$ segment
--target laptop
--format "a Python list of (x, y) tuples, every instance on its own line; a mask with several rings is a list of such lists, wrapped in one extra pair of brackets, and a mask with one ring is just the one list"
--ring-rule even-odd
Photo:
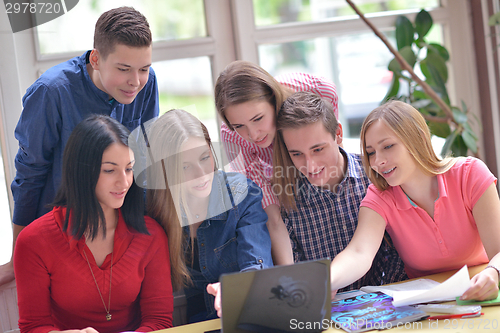
[(302, 262), (286, 266), (276, 266), (268, 269), (226, 274), (221, 275), (222, 333), (267, 332), (271, 333), (292, 332), (319, 332), (328, 328), (331, 314), (330, 259), (317, 260)]

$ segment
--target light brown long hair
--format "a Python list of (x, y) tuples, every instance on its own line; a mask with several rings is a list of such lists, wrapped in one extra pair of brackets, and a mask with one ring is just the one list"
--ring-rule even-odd
[(222, 120), (230, 129), (235, 131), (227, 119), (225, 113), (227, 108), (233, 105), (244, 103), (250, 101), (256, 101), (263, 100), (269, 102), (274, 108), (277, 114), (283, 102), (292, 92), (292, 90), (281, 85), (266, 71), (256, 64), (246, 61), (239, 60), (231, 63), (221, 72), (217, 80), (214, 91), (215, 102), (217, 111)]
[(382, 191), (386, 189), (390, 186), (385, 179), (376, 172), (371, 169), (368, 155), (366, 151), (366, 132), (371, 125), (378, 121), (383, 121), (387, 127), (391, 129), (394, 133), (402, 142), (419, 167), (428, 175), (435, 175), (444, 173), (452, 167), (455, 162), (455, 159), (448, 157), (441, 159), (436, 155), (432, 146), (430, 131), (421, 113), (412, 106), (401, 101), (393, 100), (382, 105), (371, 111), (365, 119), (362, 126), (360, 136), (363, 166), (367, 175), (375, 186)]
[(174, 109), (167, 112), (156, 120), (148, 132), (148, 138), (151, 154), (155, 161), (148, 169), (147, 176), (148, 186), (146, 204), (147, 213), (162, 225), (168, 235), (173, 290), (180, 290), (191, 281), (186, 265), (184, 242), (182, 213), (186, 214), (189, 221), (190, 212), (187, 208), (186, 198), (181, 186), (173, 186), (181, 183), (183, 179), (181, 156), (181, 147), (189, 139), (195, 137), (204, 139), (211, 149), (214, 160), (215, 171), (217, 167), (213, 148), (207, 128), (195, 117), (183, 110)]
[(273, 175), (272, 182), (274, 191), (277, 195), (282, 206), (287, 210), (296, 210), (295, 196), (297, 195), (297, 182), (301, 172), (294, 166), (283, 138), (283, 130), (288, 129), (297, 129), (317, 122), (321, 122), (327, 131), (335, 138), (339, 124), (334, 114), (332, 104), (313, 92), (295, 92), (285, 100), (278, 114), (276, 124), (277, 131), (274, 142), (273, 163)]

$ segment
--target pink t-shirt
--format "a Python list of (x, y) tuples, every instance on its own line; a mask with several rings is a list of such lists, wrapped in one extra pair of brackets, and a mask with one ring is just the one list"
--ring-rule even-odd
[(386, 229), (390, 235), (399, 254), (405, 264), (405, 268), (409, 277), (413, 278), (460, 268), (465, 264), (472, 266), (487, 263), (488, 258), (481, 240), (472, 212), (473, 207), (485, 191), (493, 183), (497, 180), (481, 160), (471, 157), (457, 159), (453, 167), (444, 174), (437, 175), (439, 192), (439, 198), (435, 201), (434, 220), (429, 216), (427, 212), (413, 203), (399, 187), (390, 187), (384, 191), (379, 191), (374, 185), (370, 185), (361, 205), (372, 209), (382, 216), (386, 222)]
[[(272, 176), (272, 168), (273, 148), (272, 144), (266, 148), (262, 148), (257, 145), (242, 138), (236, 131), (232, 131), (223, 123), (221, 126), (221, 139), (223, 143), (227, 157), (230, 163), (228, 171), (238, 172), (243, 174), (252, 180), (262, 189), (263, 195), (262, 205), (264, 209), (273, 203), (279, 205), (279, 201), (272, 190), (272, 186), (270, 180)], [(283, 85), (288, 87), (295, 91), (310, 91), (315, 93), (326, 99), (332, 103), (335, 115), (338, 119), (338, 97), (336, 91), (335, 85), (323, 78), (303, 73), (291, 73), (277, 76), (276, 80)]]

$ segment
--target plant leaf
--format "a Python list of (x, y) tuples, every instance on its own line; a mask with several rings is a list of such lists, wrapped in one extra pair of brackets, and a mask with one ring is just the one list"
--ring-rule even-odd
[(388, 66), (388, 69), (394, 73), (393, 77), (397, 75), (399, 76), (401, 72), (401, 67), (399, 63), (396, 58), (393, 58), (390, 62)]
[(422, 72), (427, 77), (428, 75), (428, 82), (431, 86), (434, 85), (434, 89), (436, 93), (440, 94), (445, 103), (450, 104), (449, 98), (445, 84), (447, 79), (447, 69), (445, 64), (443, 60), (438, 56), (434, 55), (431, 60), (427, 58), (421, 61), (420, 65)]
[(434, 43), (430, 43), (427, 47), (428, 52), (437, 54), (442, 57), (444, 61), (448, 61), (450, 56), (448, 51), (444, 46)]
[(411, 46), (414, 41), (414, 28), (412, 24), (408, 18), (404, 16), (398, 16), (396, 20), (396, 37), (397, 47), (399, 51), (406, 46)]
[(406, 46), (400, 50), (400, 53), (402, 56), (411, 67), (413, 68), (416, 62), (417, 58), (414, 52), (411, 47), (412, 46)]
[(462, 133), (462, 135), (461, 136), (465, 144), (473, 153), (477, 153), (478, 148), (477, 145), (476, 139), (474, 134), (465, 129)]
[(419, 37), (419, 38), (423, 39), (427, 34), (431, 28), (433, 24), (433, 20), (431, 16), (428, 12), (423, 9), (417, 14), (415, 21), (415, 29)]
[[(400, 54), (412, 68), (413, 68), (416, 62), (416, 56), (410, 46), (407, 46), (398, 51)], [(400, 76), (402, 76), (401, 72), (402, 70), (403, 69), (395, 57), (394, 59), (392, 59), (388, 66), (388, 69), (392, 71), (396, 74)]]
[(468, 122), (463, 124), (465, 130), (468, 131), (471, 136), (473, 136), (473, 137), (477, 142), (478, 138), (479, 137), (477, 137), (472, 129), (472, 128)]
[(446, 138), (450, 135), (451, 131), (450, 127), (447, 123), (443, 123), (435, 122), (430, 121), (428, 124), (430, 130), (432, 134), (442, 138)]
[(386, 102), (397, 95), (399, 91), (400, 84), (399, 79), (399, 75), (398, 75), (395, 73), (394, 73), (392, 78), (391, 85), (388, 92), (387, 93), (383, 99), (381, 103), (385, 103)]
[(448, 78), (448, 72), (447, 67), (445, 62), (441, 56), (435, 53), (431, 52), (432, 53), (428, 53), (426, 58), (420, 62), (421, 69), (423, 74), (428, 78), (434, 79), (432, 80), (437, 83), (436, 78), (432, 75), (431, 67), (433, 67), (439, 74), (443, 82), (446, 82)]
[(456, 138), (458, 134), (456, 130), (455, 130), (447, 137), (444, 144), (442, 148), (441, 154), (443, 157), (448, 155), (450, 153), (451, 149), (451, 147)]
[(463, 156), (467, 155), (468, 148), (463, 139), (461, 135), (458, 135), (453, 142), (451, 148), (451, 150), (454, 156)]
[(466, 103), (462, 100), (461, 99), (462, 109), (464, 113), (468, 113), (468, 109)]
[(463, 113), (460, 109), (456, 107), (451, 107), (455, 122), (459, 124), (463, 124), (467, 122), (468, 119), (467, 114)]
[(417, 99), (426, 99), (431, 100), (431, 99), (424, 91), (420, 90), (415, 90), (413, 94), (416, 100)]
[(419, 109), (424, 108), (431, 104), (432, 102), (432, 100), (428, 99), (420, 99), (410, 104), (416, 109)]

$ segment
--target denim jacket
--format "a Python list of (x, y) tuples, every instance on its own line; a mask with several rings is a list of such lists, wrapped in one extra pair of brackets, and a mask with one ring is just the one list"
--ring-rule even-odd
[[(271, 242), (266, 223), (268, 218), (262, 207), (262, 191), (253, 181), (238, 173), (227, 173), (223, 171), (215, 171), (207, 214), (208, 218), (203, 221), (197, 230), (197, 242), (199, 254), (199, 265), (201, 272), (194, 270), (190, 270), (194, 286), (185, 290), (189, 300), (189, 294), (203, 291), (205, 302), (209, 317), (216, 313), (213, 306), (214, 297), (206, 292), (206, 284), (218, 282), (221, 274), (256, 269), (261, 269), (273, 266), (271, 254)], [(183, 229), (189, 235), (188, 226)], [(189, 243), (189, 237), (186, 238)]]

